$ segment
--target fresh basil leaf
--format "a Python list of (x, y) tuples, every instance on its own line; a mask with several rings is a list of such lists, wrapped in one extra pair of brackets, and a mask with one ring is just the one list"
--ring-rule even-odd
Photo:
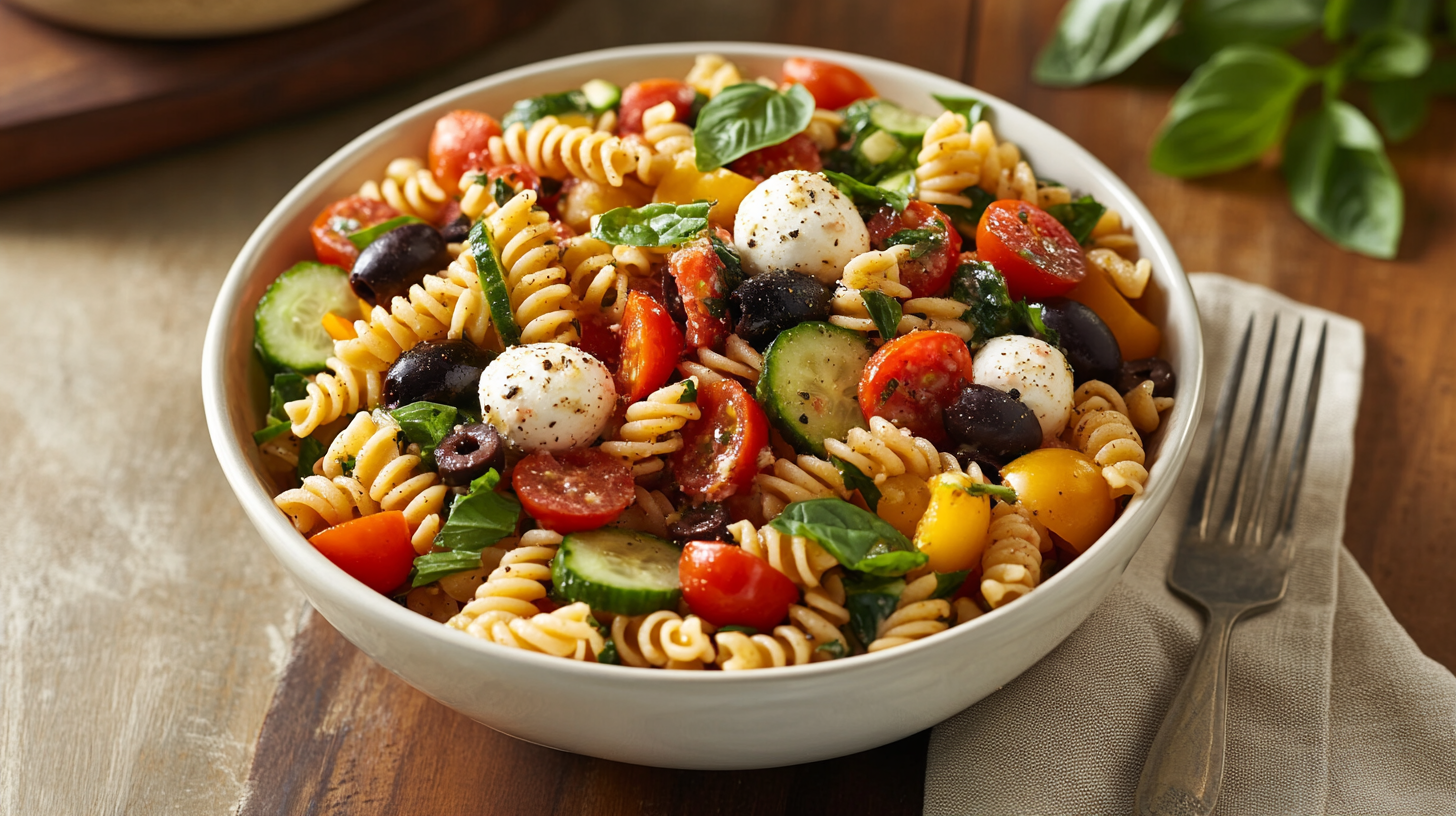
[(931, 599), (940, 599), (949, 597), (959, 590), (969, 576), (971, 569), (949, 573), (935, 573), (937, 582), (936, 590), (931, 595)]
[(1375, 117), (1391, 142), (1401, 142), (1416, 132), (1427, 116), (1431, 96), (1456, 91), (1456, 59), (1435, 60), (1425, 75), (1412, 79), (1373, 83), (1369, 86), (1370, 104)]
[(887, 341), (896, 337), (898, 324), (902, 315), (902, 307), (898, 300), (879, 291), (866, 289), (860, 292), (864, 303), (882, 339)]
[(1335, 99), (1297, 123), (1290, 134), (1285, 147), (1284, 170), (1295, 212), (1308, 224), (1337, 244), (1356, 252), (1378, 258), (1394, 258), (1403, 226), (1403, 196), (1400, 183), (1387, 157), (1378, 132), (1365, 116), (1349, 104)]
[(269, 415), (280, 420), (287, 420), (288, 418), (283, 406), (286, 403), (306, 398), (308, 381), (305, 376), (294, 373), (280, 373), (274, 375), (270, 390), (270, 406)]
[[(901, 574), (927, 561), (925, 554), (916, 551), (906, 537), (878, 516), (837, 498), (822, 498), (791, 503), (770, 525), (782, 533), (807, 537), (815, 541), (849, 569), (873, 572), (877, 574)], [(881, 557), (892, 553), (903, 553), (907, 556)]]
[(865, 501), (872, 511), (876, 510), (881, 494), (873, 479), (865, 474), (854, 465), (831, 455), (830, 460), (838, 471), (847, 488), (851, 490), (858, 490)]
[(1063, 8), (1052, 38), (1039, 55), (1033, 73), (1035, 79), (1042, 84), (1056, 86), (1078, 86), (1116, 75), (1130, 66), (1160, 40), (1174, 24), (1182, 7), (1182, 0), (1072, 0)]
[(594, 615), (588, 614), (586, 620), (603, 638), (605, 642), (602, 651), (595, 655), (596, 661), (600, 663), (615, 665), (620, 665), (620, 656), (617, 650), (615, 642), (612, 638), (610, 630), (607, 626), (596, 619)]
[(932, 94), (933, 98), (942, 105), (945, 110), (960, 114), (965, 117), (968, 127), (980, 121), (984, 116), (988, 106), (981, 100), (969, 97), (955, 97)]
[(325, 447), (317, 440), (312, 437), (306, 437), (301, 440), (296, 471), (299, 478), (303, 479), (313, 475), (314, 465), (322, 458), (326, 451)]
[(1436, 8), (1432, 0), (1329, 0), (1326, 5), (1324, 15), (1325, 37), (1332, 43), (1338, 43), (1348, 34), (1363, 35), (1386, 26), (1395, 26), (1423, 36), (1429, 32)]
[(401, 226), (413, 223), (427, 223), (421, 219), (407, 214), (384, 221), (374, 226), (348, 234), (348, 239), (360, 252), (380, 236)]
[(725, 632), (740, 632), (751, 636), (760, 633), (757, 629), (753, 627), (742, 625), (730, 624), (719, 627), (717, 631), (720, 633)]
[(968, 207), (957, 205), (937, 204), (937, 208), (952, 220), (952, 224), (967, 245), (974, 246), (978, 224), (987, 207), (996, 200), (995, 196), (977, 186), (973, 186), (962, 191), (961, 195), (968, 197), (972, 202), (972, 206)]
[(667, 203), (650, 204), (640, 208), (620, 207), (602, 214), (592, 229), (592, 237), (614, 245), (654, 247), (682, 244), (694, 238), (708, 227), (708, 214), (713, 202), (699, 201), (692, 204), (678, 205)]
[(1289, 46), (1321, 26), (1324, 3), (1320, 0), (1201, 0), (1189, 4), (1180, 18), (1177, 32), (1159, 45), (1159, 56), (1177, 67), (1190, 71), (1208, 60), (1212, 55), (1226, 46), (1240, 44), (1260, 44), (1275, 47)]
[(431, 553), (416, 557), (413, 563), (414, 569), (411, 587), (417, 587), (432, 583), (446, 576), (480, 568), (481, 564), (481, 554), (476, 551), (451, 551)]
[(881, 205), (888, 205), (897, 212), (902, 212), (908, 204), (909, 199), (907, 195), (877, 186), (866, 184), (848, 175), (831, 170), (825, 170), (821, 172), (843, 193), (851, 199), (856, 205), (877, 207)]
[(436, 537), (435, 545), (450, 549), (478, 552), (494, 544), (502, 538), (514, 534), (522, 507), (516, 497), (493, 490), (501, 478), (494, 468), (472, 482), (469, 493), (463, 496), (456, 496), (452, 504), (449, 517)]
[(925, 564), (929, 557), (924, 553), (916, 551), (893, 551), (880, 553), (867, 557), (856, 564), (854, 569), (869, 574), (885, 576), (900, 576)]
[(845, 576), (843, 584), (846, 595), (844, 605), (850, 616), (847, 626), (851, 636), (866, 646), (877, 638), (880, 624), (893, 613), (906, 586), (906, 582), (902, 578), (861, 575), (852, 573)]
[(389, 412), (409, 441), (420, 446), (421, 456), (428, 462), (433, 462), (433, 452), (440, 443), (453, 429), (457, 423), (458, 409), (453, 406), (421, 401), (404, 406)]
[(741, 83), (724, 89), (704, 105), (698, 116), (694, 137), (697, 170), (705, 172), (719, 168), (755, 150), (778, 144), (803, 131), (811, 120), (815, 107), (814, 99), (802, 85), (796, 84), (783, 92), (754, 83)]
[(1048, 206), (1047, 211), (1067, 228), (1074, 238), (1081, 244), (1085, 244), (1099, 220), (1107, 209), (1088, 194), (1068, 203)]
[(709, 230), (709, 241), (715, 253), (724, 265), (723, 277), (724, 291), (725, 295), (731, 294), (746, 278), (740, 259), (735, 247), (724, 242), (715, 231)]
[(1015, 309), (1021, 320), (1021, 324), (1033, 333), (1042, 337), (1051, 345), (1060, 346), (1060, 333), (1046, 325), (1042, 317), (1043, 306), (1039, 304), (1028, 303), (1024, 300), (1016, 302)]
[(1150, 161), (1153, 168), (1170, 176), (1191, 177), (1229, 170), (1254, 161), (1276, 144), (1284, 133), (1296, 100), (1313, 75), (1303, 64), (1283, 52), (1263, 46), (1244, 45), (1225, 48), (1197, 71), (1175, 96), (1152, 149)]
[(291, 423), (285, 420), (280, 420), (270, 415), (267, 418), (267, 424), (264, 428), (254, 431), (252, 435), (255, 444), (260, 445), (286, 434), (291, 428)]
[(1430, 64), (1432, 56), (1431, 43), (1424, 37), (1401, 28), (1386, 27), (1368, 33), (1361, 38), (1352, 61), (1351, 74), (1360, 80), (1379, 82), (1417, 77), (1426, 71)]
[(911, 248), (909, 256), (913, 260), (922, 257), (943, 245), (945, 238), (944, 230), (922, 229), (902, 229), (892, 234), (887, 241), (887, 247), (906, 245)]
[(502, 128), (507, 128), (518, 122), (527, 127), (546, 116), (560, 116), (570, 114), (590, 115), (595, 112), (587, 98), (579, 89), (563, 92), (547, 94), (517, 101), (501, 121)]
[(515, 189), (506, 181), (503, 176), (494, 180), (491, 186), (492, 190), (492, 198), (498, 207), (504, 207), (516, 193)]

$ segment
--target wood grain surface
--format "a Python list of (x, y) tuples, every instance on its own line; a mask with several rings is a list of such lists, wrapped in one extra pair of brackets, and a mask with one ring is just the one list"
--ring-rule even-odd
[(1073, 92), (1044, 89), (1028, 82), (1029, 66), (1062, 0), (900, 2), (575, 0), (525, 33), (391, 91), (199, 147), (0, 197), (0, 349), (0, 418), (10, 437), (0, 449), (0, 551), (10, 568), (0, 573), (0, 814), (388, 813), (919, 813), (924, 735), (854, 757), (775, 771), (712, 774), (652, 770), (566, 755), (498, 736), (414, 692), (349, 646), (319, 616), (300, 616), (301, 600), (245, 520), (215, 463), (203, 424), (196, 373), (207, 313), (233, 255), (274, 202), (338, 146), (397, 110), (464, 81), (548, 57), (627, 43), (697, 39), (769, 40), (825, 46), (884, 57), (966, 80), (1030, 110), (1080, 141), (1132, 186), (1163, 225), (1187, 269), (1225, 272), (1362, 320), (1368, 333), (1365, 380), (1345, 541), (1418, 645), (1449, 668), (1456, 660), (1456, 562), (1447, 543), (1456, 533), (1450, 474), (1456, 464), (1456, 367), (1449, 365), (1444, 333), (1456, 306), (1456, 105), (1442, 101), (1420, 135), (1390, 152), (1408, 194), (1407, 232), (1396, 262), (1369, 261), (1333, 248), (1290, 213), (1276, 170), (1264, 166), (1193, 183), (1164, 178), (1147, 170), (1146, 149), (1177, 81), (1141, 66), (1128, 78)]
[(557, 0), (512, 3), (499, 0), (376, 0), (320, 21), (275, 32), (209, 41), (144, 41), (92, 35), (53, 26), (0, 4), (0, 153), (0, 192), (170, 149), (368, 94), (384, 85), (438, 68), (543, 16)]

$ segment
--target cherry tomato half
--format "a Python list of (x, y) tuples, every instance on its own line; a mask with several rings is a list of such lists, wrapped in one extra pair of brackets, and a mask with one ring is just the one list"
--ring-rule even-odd
[(544, 527), (563, 534), (597, 528), (613, 522), (634, 499), (634, 481), (629, 465), (597, 448), (588, 448), (558, 452), (538, 451), (517, 462), (511, 477), (513, 487), (524, 509)]
[(786, 59), (782, 68), (782, 82), (803, 84), (815, 99), (817, 107), (832, 110), (840, 109), (858, 100), (875, 97), (876, 92), (872, 85), (856, 72), (835, 63), (800, 57)]
[(738, 381), (726, 378), (717, 382), (698, 386), (697, 402), (702, 418), (689, 421), (682, 430), (683, 447), (673, 454), (672, 466), (682, 490), (692, 495), (700, 495), (711, 501), (721, 501), (750, 486), (757, 471), (760, 452), (768, 445), (768, 427), (766, 415), (751, 394)]
[(583, 311), (578, 313), (578, 319), (581, 325), (579, 345), (581, 349), (594, 356), (614, 372), (618, 369), (620, 361), (621, 343), (616, 334), (611, 329), (612, 319), (600, 311), (591, 312)]
[(1003, 483), (1016, 489), (1018, 501), (1032, 511), (1037, 520), (1081, 553), (1091, 546), (1114, 521), (1115, 507), (1107, 483), (1100, 470), (1088, 457), (1076, 450), (1057, 448), (1043, 448), (1024, 455), (1003, 466), (1000, 471)]
[(912, 291), (912, 297), (929, 297), (941, 294), (948, 288), (959, 258), (962, 244), (961, 236), (951, 225), (951, 220), (931, 204), (916, 200), (909, 203), (903, 212), (897, 213), (889, 206), (881, 207), (867, 224), (874, 248), (881, 251), (895, 244), (908, 244), (911, 248), (910, 259), (899, 266), (900, 280)]
[(649, 79), (632, 83), (623, 91), (618, 112), (618, 133), (623, 135), (643, 132), (642, 116), (645, 111), (665, 101), (672, 101), (675, 109), (675, 121), (688, 121), (697, 95), (695, 90), (681, 81), (670, 79)]
[(692, 541), (684, 547), (679, 565), (682, 594), (694, 613), (715, 626), (740, 625), (766, 631), (783, 621), (791, 604), (797, 602), (800, 593), (794, 583), (763, 559), (753, 555), (734, 545), (722, 542)]
[(316, 218), (310, 228), (310, 235), (318, 260), (322, 263), (338, 266), (347, 271), (351, 270), (359, 251), (348, 239), (349, 234), (370, 227), (399, 216), (399, 212), (387, 203), (357, 196), (350, 196), (328, 205)]
[(680, 248), (669, 257), (669, 271), (676, 285), (686, 319), (686, 341), (688, 349), (707, 348), (720, 349), (730, 332), (728, 316), (728, 290), (725, 278), (726, 267), (707, 238), (700, 238)]
[(977, 227), (976, 250), (979, 258), (994, 265), (1005, 277), (1010, 296), (1014, 299), (1040, 299), (1064, 295), (1084, 279), (1086, 274), (1082, 249), (1067, 229), (1048, 212), (1025, 202), (1007, 199), (994, 202), (987, 207)]
[(663, 305), (652, 297), (640, 291), (630, 291), (620, 326), (620, 367), (617, 372), (618, 393), (630, 402), (639, 401), (664, 384), (674, 369), (684, 350), (683, 335)]
[(730, 164), (730, 170), (750, 178), (757, 183), (780, 172), (797, 169), (817, 173), (824, 167), (816, 144), (805, 134), (799, 133), (783, 142), (748, 153)]
[(859, 386), (858, 399), (866, 420), (878, 415), (940, 447), (948, 438), (943, 421), (943, 408), (955, 399), (965, 382), (972, 381), (972, 357), (964, 341), (947, 331), (917, 331), (890, 341), (880, 348), (867, 363)]
[(408, 578), (416, 553), (411, 543), (411, 533), (402, 511), (387, 511), (351, 520), (329, 528), (311, 537), (308, 541), (323, 555), (350, 575), (378, 593), (386, 593), (400, 586)]
[(466, 171), (484, 169), (491, 165), (488, 143), (491, 137), (501, 135), (502, 130), (498, 121), (486, 113), (465, 109), (452, 111), (436, 121), (428, 146), (428, 165), (437, 182), (448, 192), (453, 193), (458, 190), (459, 181)]

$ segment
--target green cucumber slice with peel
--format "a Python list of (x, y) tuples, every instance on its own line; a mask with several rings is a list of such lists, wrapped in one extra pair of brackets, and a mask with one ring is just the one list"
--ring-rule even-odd
[(468, 238), (476, 265), (478, 278), (494, 324), (503, 345), (509, 347), (520, 343), (520, 329), (513, 316), (504, 268), (494, 244), (492, 232), (483, 218), (472, 227)]
[(756, 397), (771, 422), (797, 451), (825, 457), (824, 439), (843, 439), (850, 429), (868, 427), (856, 398), (860, 379), (873, 350), (867, 338), (859, 333), (824, 322), (807, 322), (782, 331), (765, 350), (763, 369), (757, 386)]
[(570, 602), (584, 602), (594, 609), (626, 615), (639, 615), (663, 609), (676, 609), (681, 595), (678, 568), (681, 551), (670, 542), (636, 531), (605, 528), (566, 535), (553, 562), (552, 575), (555, 592)]
[(307, 261), (296, 264), (273, 281), (260, 299), (255, 310), (255, 346), (267, 364), (273, 368), (308, 373), (323, 371), (335, 345), (320, 321), (329, 311), (342, 316), (355, 316), (359, 311), (358, 301), (349, 284), (348, 273), (338, 267)]

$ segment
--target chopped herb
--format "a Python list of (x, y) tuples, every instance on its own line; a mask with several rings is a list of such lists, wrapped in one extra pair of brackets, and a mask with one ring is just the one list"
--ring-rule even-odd
[(494, 544), (505, 536), (514, 534), (521, 512), (521, 506), (516, 497), (494, 490), (500, 479), (498, 472), (492, 468), (471, 483), (469, 494), (462, 496), (456, 496), (452, 504), (449, 518), (438, 534), (434, 544), (451, 549), (478, 552)]
[(899, 301), (879, 291), (866, 289), (861, 292), (864, 303), (882, 339), (888, 341), (896, 336), (898, 326), (903, 313), (902, 307)]
[(326, 451), (323, 445), (317, 440), (312, 437), (306, 437), (301, 440), (297, 468), (297, 473), (300, 479), (313, 475), (314, 465), (322, 458)]
[(430, 553), (415, 558), (413, 576), (410, 586), (417, 587), (432, 583), (446, 576), (480, 568), (481, 564), (481, 556), (479, 552), (463, 550), (450, 550), (450, 551)]
[(1106, 208), (1095, 200), (1091, 195), (1085, 195), (1069, 203), (1052, 205), (1046, 211), (1064, 225), (1078, 243), (1085, 244)]
[(865, 474), (854, 465), (831, 455), (830, 459), (843, 480), (846, 487), (852, 490), (858, 490), (868, 506), (873, 511), (877, 510), (877, 506), (882, 494), (871, 477)]

